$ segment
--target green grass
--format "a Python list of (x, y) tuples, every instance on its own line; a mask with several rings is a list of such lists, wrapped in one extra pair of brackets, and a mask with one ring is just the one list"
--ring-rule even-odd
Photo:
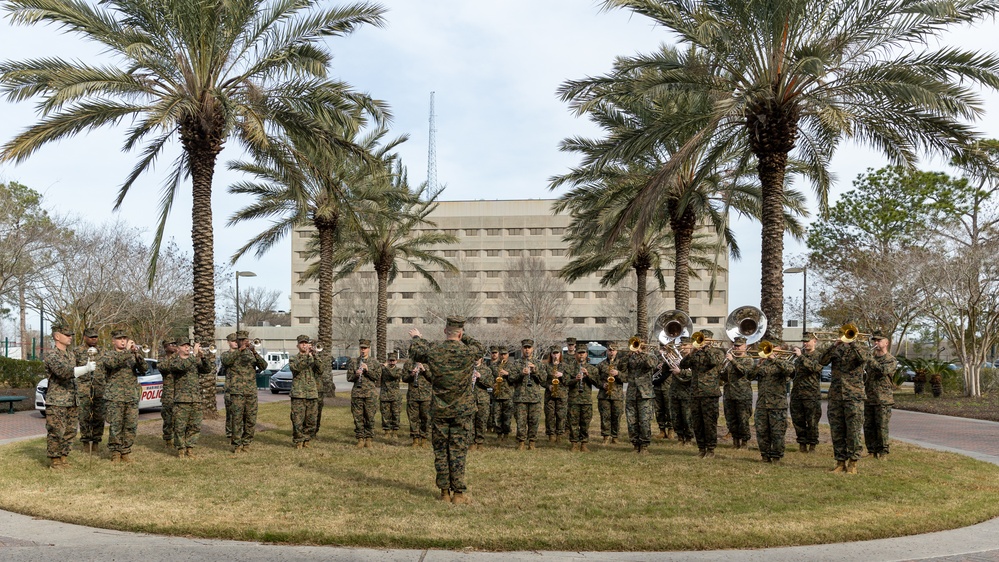
[(827, 473), (833, 465), (830, 445), (823, 444), (810, 456), (789, 450), (782, 465), (761, 464), (755, 451), (736, 451), (723, 444), (714, 460), (698, 460), (695, 449), (655, 440), (649, 456), (638, 457), (627, 444), (605, 447), (596, 444), (588, 455), (541, 443), (535, 452), (500, 448), (491, 435), (486, 451), (469, 453), (467, 476), (472, 506), (456, 506), (437, 502), (431, 449), (409, 449), (407, 439), (394, 444), (380, 439), (374, 449), (355, 450), (348, 410), (327, 407), (319, 440), (310, 450), (292, 448), (287, 403), (261, 405), (260, 422), (276, 429), (258, 433), (253, 452), (233, 460), (219, 435), (202, 435), (202, 459), (178, 459), (165, 450), (152, 430), (139, 437), (134, 464), (118, 466), (74, 452), (69, 471), (46, 470), (43, 439), (0, 447), (0, 508), (55, 520), (129, 531), (285, 543), (381, 547), (504, 550), (687, 550), (766, 547), (873, 539), (942, 530), (973, 524), (999, 515), (999, 468), (958, 455), (925, 450), (894, 441), (890, 462), (862, 460), (856, 477)]

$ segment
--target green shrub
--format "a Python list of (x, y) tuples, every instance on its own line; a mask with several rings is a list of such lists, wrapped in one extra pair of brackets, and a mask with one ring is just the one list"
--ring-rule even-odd
[(44, 365), (41, 361), (29, 361), (0, 357), (0, 387), (11, 388), (34, 388), (40, 380), (46, 377)]

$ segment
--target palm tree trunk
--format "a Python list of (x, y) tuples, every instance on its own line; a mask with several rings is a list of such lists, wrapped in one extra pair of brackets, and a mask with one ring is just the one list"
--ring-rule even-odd
[(674, 233), (675, 262), (674, 279), (674, 308), (688, 314), (690, 310), (690, 254), (694, 233), (696, 229), (696, 218), (692, 210), (688, 208), (681, 216), (670, 220), (671, 226)]
[[(189, 160), (193, 186), (192, 224), (193, 262), (193, 319), (195, 340), (200, 342), (215, 341), (215, 278), (212, 209), (212, 183), (216, 158), (223, 145), (216, 134), (206, 133), (204, 128), (198, 125), (181, 125), (181, 139)], [(209, 373), (201, 378), (204, 415), (210, 419), (217, 418), (215, 383), (215, 373)]]
[(320, 248), (319, 279), (319, 308), (318, 343), (332, 352), (332, 328), (334, 272), (333, 259), (335, 239), (336, 221), (316, 220), (314, 222), (318, 233)]
[(378, 361), (385, 362), (387, 355), (387, 288), (388, 284), (389, 268), (378, 266), (376, 270), (378, 284), (376, 326), (376, 357)]
[(643, 338), (647, 337), (648, 331), (648, 318), (646, 292), (648, 267), (635, 267), (637, 291), (636, 298), (636, 334)]

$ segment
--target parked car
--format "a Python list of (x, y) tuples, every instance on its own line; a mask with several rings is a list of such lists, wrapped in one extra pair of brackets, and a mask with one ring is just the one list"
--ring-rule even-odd
[(290, 393), (292, 386), (292, 375), (289, 364), (285, 366), (271, 376), (269, 387), (272, 394), (277, 394), (282, 392), (286, 392)]
[(831, 365), (827, 365), (823, 367), (820, 373), (820, 382), (831, 382)]
[(346, 356), (340, 356), (335, 359), (334, 370), (342, 370), (346, 369), (348, 363), (350, 358)]
[[(137, 378), (141, 388), (139, 407), (140, 410), (160, 408), (163, 386), (163, 381), (161, 373), (157, 370), (157, 360), (147, 358), (146, 361), (149, 369), (145, 375)], [(45, 415), (45, 397), (48, 385), (48, 379), (46, 378), (40, 381), (36, 387), (35, 400), (35, 409)]]

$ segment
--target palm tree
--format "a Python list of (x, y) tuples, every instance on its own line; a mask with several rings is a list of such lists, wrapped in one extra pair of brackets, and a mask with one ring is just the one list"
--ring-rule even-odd
[[(376, 357), (384, 362), (387, 352), (387, 289), (398, 273), (400, 263), (405, 263), (414, 268), (430, 285), (433, 290), (440, 291), (439, 284), (426, 266), (434, 266), (444, 271), (457, 271), (456, 267), (448, 260), (436, 255), (431, 248), (458, 242), (456, 235), (429, 229), (437, 225), (427, 218), (437, 207), (437, 199), (442, 191), (430, 192), (426, 184), (415, 190), (409, 186), (405, 168), (396, 160), (393, 173), (381, 175), (381, 204), (359, 215), (360, 220), (357, 225), (342, 225), (332, 263), (338, 269), (335, 278), (342, 279), (356, 272), (366, 265), (373, 265), (377, 280)], [(378, 195), (372, 194), (370, 199), (378, 199)]]
[(233, 262), (254, 247), (259, 258), (295, 228), (305, 225), (314, 227), (318, 249), (319, 313), (318, 342), (327, 349), (332, 349), (333, 336), (334, 254), (340, 224), (347, 223), (359, 228), (359, 216), (374, 194), (371, 186), (377, 184), (391, 158), (389, 151), (406, 139), (402, 137), (380, 145), (388, 132), (382, 125), (364, 135), (362, 130), (372, 117), (359, 105), (353, 112), (355, 120), (329, 131), (326, 136), (292, 135), (285, 142), (273, 145), (271, 151), (256, 154), (255, 161), (232, 162), (228, 167), (254, 176), (256, 180), (237, 183), (229, 188), (229, 193), (253, 195), (257, 201), (233, 214), (229, 221), (230, 225), (246, 220), (271, 219), (270, 227), (248, 242), (233, 255)]
[[(702, 110), (663, 123), (654, 133), (669, 137), (696, 124), (697, 130), (673, 156), (660, 178), (643, 189), (633, 209), (642, 209), (676, 167), (706, 143), (726, 145), (739, 138), (754, 156), (762, 191), (762, 308), (770, 320), (767, 334), (780, 336), (783, 322), (783, 249), (785, 185), (789, 155), (793, 153), (811, 166), (820, 207), (825, 208), (828, 182), (827, 165), (830, 156), (842, 139), (854, 139), (885, 154), (893, 164), (912, 165), (922, 151), (956, 157), (978, 136), (965, 122), (983, 114), (980, 86), (999, 88), (999, 57), (950, 47), (928, 48), (953, 24), (973, 24), (995, 15), (999, 6), (987, 0), (949, 1), (895, 0), (786, 0), (775, 2), (724, 0), (675, 2), (667, 0), (604, 0), (605, 8), (625, 8), (650, 18), (670, 31), (680, 44), (701, 50), (709, 62), (704, 68), (693, 69), (663, 51), (622, 60), (625, 69), (658, 68), (659, 83), (648, 87), (663, 96), (700, 91), (713, 101)], [(562, 94), (568, 100), (594, 90), (604, 81), (589, 79), (564, 84)], [(614, 151), (621, 159), (641, 153), (649, 140), (637, 137), (620, 144)]]
[(3, 146), (0, 160), (21, 162), (45, 144), (96, 128), (130, 122), (123, 150), (142, 146), (140, 159), (119, 190), (116, 210), (138, 177), (154, 163), (171, 140), (179, 139), (182, 149), (160, 191), (159, 220), (148, 274), (152, 281), (165, 226), (182, 179), (190, 176), (193, 184), (192, 237), (193, 246), (194, 332), (197, 339), (214, 339), (215, 307), (212, 206), (212, 181), (218, 154), (231, 138), (250, 150), (266, 148), (273, 130), (307, 128), (312, 116), (336, 122), (347, 86), (325, 79), (331, 55), (325, 42), (328, 37), (345, 36), (364, 24), (383, 25), (383, 7), (365, 3), (327, 8), (319, 0), (279, 1), (257, 0), (206, 2), (151, 2), (144, 0), (106, 0), (96, 3), (55, 0), (6, 0), (5, 7), (15, 24), (51, 23), (101, 45), (115, 64), (97, 66), (52, 57), (0, 64), (0, 85), (9, 101), (21, 101), (40, 96), (40, 120)]

